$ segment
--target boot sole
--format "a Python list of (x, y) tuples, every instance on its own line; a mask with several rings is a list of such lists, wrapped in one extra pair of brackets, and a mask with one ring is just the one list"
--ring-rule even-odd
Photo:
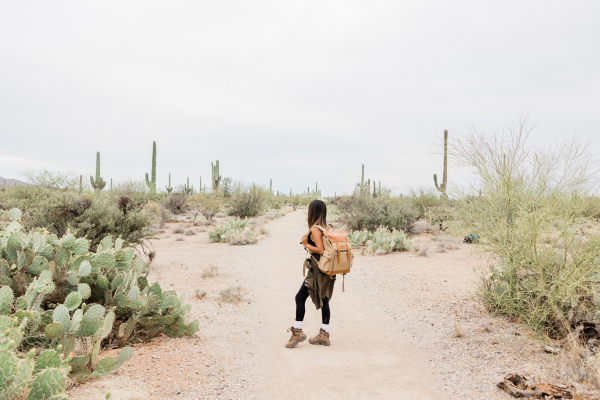
[(294, 348), (299, 344), (307, 339), (307, 337), (305, 334), (300, 340), (293, 345), (287, 345), (286, 343), (285, 347), (288, 348)]
[(309, 343), (313, 345), (317, 345), (330, 346), (330, 343), (328, 342), (314, 342), (309, 339)]

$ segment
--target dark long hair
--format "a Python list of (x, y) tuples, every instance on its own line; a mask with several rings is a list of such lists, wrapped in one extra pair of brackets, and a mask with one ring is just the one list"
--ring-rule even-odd
[(315, 225), (319, 225), (323, 227), (323, 228), (327, 228), (327, 224), (326, 220), (327, 210), (326, 204), (320, 200), (314, 200), (309, 204), (308, 213), (308, 227), (311, 228)]

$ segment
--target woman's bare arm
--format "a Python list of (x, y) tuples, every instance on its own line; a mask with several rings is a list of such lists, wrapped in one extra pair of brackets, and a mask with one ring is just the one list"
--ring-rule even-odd
[(324, 247), (322, 239), (322, 231), (317, 228), (312, 228), (312, 232), (311, 230), (313, 240), (316, 246), (313, 246), (308, 243), (308, 235), (303, 235), (302, 242), (306, 249), (308, 249), (310, 253), (322, 255), (324, 251)]

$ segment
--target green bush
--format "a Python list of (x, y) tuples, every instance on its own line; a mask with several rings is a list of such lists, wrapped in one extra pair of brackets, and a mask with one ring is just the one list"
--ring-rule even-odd
[(432, 207), (443, 206), (445, 201), (441, 199), (438, 191), (434, 188), (414, 188), (410, 190), (408, 200), (415, 210), (416, 209), (418, 212), (418, 218), (425, 218), (427, 209)]
[(254, 185), (251, 187), (244, 187), (232, 194), (229, 200), (228, 207), (228, 214), (234, 216), (242, 218), (250, 217), (254, 217), (265, 211), (268, 204), (268, 191), (259, 186)]
[(234, 245), (255, 244), (258, 240), (258, 236), (253, 225), (249, 224), (247, 219), (242, 220), (240, 219), (230, 219), (220, 227), (214, 227), (209, 233), (209, 242), (226, 242)]
[(142, 205), (137, 204), (130, 198), (126, 196), (117, 197), (109, 192), (92, 195), (87, 193), (80, 194), (72, 191), (62, 191), (32, 187), (19, 190), (13, 194), (13, 205), (24, 210), (23, 222), (26, 229), (31, 230), (38, 228), (43, 228), (59, 236), (65, 235), (68, 230), (77, 237), (87, 237), (91, 242), (92, 250), (96, 247), (105, 236), (110, 235), (121, 238), (128, 244), (140, 244), (147, 238), (152, 236), (152, 226), (157, 220), (157, 216)]
[[(185, 295), (178, 297), (174, 291), (163, 291), (158, 282), (151, 286), (147, 282), (148, 265), (140, 258), (135, 256), (133, 249), (125, 246), (122, 239), (113, 240), (110, 236), (105, 237), (93, 252), (89, 250), (90, 241), (67, 234), (61, 237), (38, 230), (26, 233), (20, 223), (21, 211), (14, 209), (9, 212), (10, 221), (0, 233), (0, 336), (7, 336), (20, 352), (25, 352), (31, 349), (51, 349), (55, 351), (45, 357), (51, 359), (44, 368), (63, 368), (72, 379), (79, 380), (103, 376), (115, 370), (132, 357), (134, 349), (124, 348), (116, 359), (108, 357), (98, 360), (101, 343), (122, 347), (133, 338), (147, 338), (163, 333), (175, 337), (194, 334), (198, 328), (198, 321), (188, 321), (191, 305), (185, 305)], [(31, 387), (37, 389), (36, 380), (63, 380), (63, 372), (58, 371), (50, 377), (42, 377), (24, 366), (23, 376), (16, 370), (20, 380), (32, 380)], [(19, 364), (33, 362), (31, 357), (25, 358), (1, 352), (11, 349), (1, 344), (8, 342), (0, 338), (0, 358)], [(80, 338), (91, 338), (93, 346), (88, 353), (70, 356)], [(5, 384), (14, 384), (3, 380), (0, 384), (0, 395)], [(64, 359), (69, 367), (64, 366)]]
[(459, 200), (456, 209), (459, 232), (471, 232), (480, 237), (477, 245), (472, 248), (493, 261), (481, 280), (479, 292), (488, 310), (495, 313), (520, 317), (536, 331), (560, 337), (565, 335), (584, 320), (600, 318), (600, 267), (598, 259), (600, 236), (594, 226), (593, 216), (600, 214), (600, 204), (589, 202), (590, 194), (597, 189), (598, 173), (595, 167), (596, 155), (588, 151), (589, 147), (572, 139), (543, 148), (535, 149), (527, 144), (528, 131), (524, 124), (490, 137), (474, 130), (455, 137), (451, 145), (451, 152), (459, 164), (471, 168), (474, 180), (455, 193)]
[(386, 197), (373, 198), (368, 196), (354, 195), (339, 197), (336, 199), (334, 204), (339, 214), (338, 221), (342, 223), (350, 230), (367, 230), (373, 232), (379, 227), (383, 227), (390, 230), (400, 230), (408, 234), (412, 234), (414, 227), (414, 223), (418, 216), (417, 211), (410, 205), (398, 198)]
[(179, 215), (184, 213), (188, 209), (187, 205), (188, 197), (185, 193), (174, 193), (165, 197), (161, 202), (164, 206), (168, 210), (173, 214)]

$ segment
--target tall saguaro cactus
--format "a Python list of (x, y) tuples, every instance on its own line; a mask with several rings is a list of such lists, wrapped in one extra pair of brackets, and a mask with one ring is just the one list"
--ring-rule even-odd
[(270, 179), (270, 188), (269, 192), (271, 196), (273, 195), (272, 184), (272, 179)]
[(96, 161), (96, 176), (95, 181), (93, 176), (90, 176), (90, 179), (91, 185), (95, 190), (97, 192), (101, 191), (106, 185), (106, 183), (102, 178), (100, 175), (100, 154), (101, 153), (97, 152)]
[(360, 187), (360, 194), (363, 194), (364, 190), (364, 164), (362, 164), (362, 171)]
[(212, 179), (213, 193), (215, 193), (219, 191), (220, 186), (221, 176), (219, 173), (219, 160), (217, 160), (215, 164), (211, 163), (212, 171)]
[(193, 194), (193, 186), (190, 186), (189, 183), (189, 177), (187, 177), (187, 183), (188, 184), (184, 185), (184, 190), (187, 195)]
[(443, 198), (447, 198), (446, 190), (447, 186), (447, 146), (448, 132), (446, 129), (444, 132), (444, 158), (443, 175), (443, 179), (442, 184), (438, 186), (437, 178), (437, 174), (434, 174), (434, 182), (437, 189), (437, 190), (441, 192)]
[(80, 175), (79, 188), (79, 192), (81, 195), (82, 191), (82, 175)]
[(146, 178), (146, 184), (150, 190), (151, 193), (156, 193), (156, 141), (153, 141), (152, 163), (151, 177), (150, 181), (147, 172), (145, 176)]
[(169, 182), (167, 186), (166, 187), (167, 192), (170, 194), (172, 192), (173, 188), (171, 186), (171, 175), (169, 172)]

